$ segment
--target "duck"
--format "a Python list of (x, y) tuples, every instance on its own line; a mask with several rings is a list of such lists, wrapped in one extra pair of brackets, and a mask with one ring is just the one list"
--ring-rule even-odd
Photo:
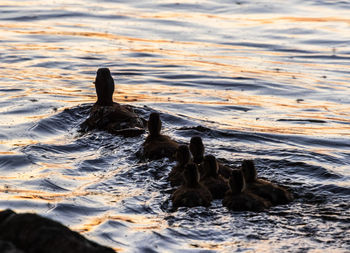
[[(199, 169), (201, 176), (203, 173), (203, 165), (202, 165), (204, 157), (205, 148), (203, 144), (202, 138), (199, 136), (193, 136), (190, 141), (190, 150), (193, 158), (193, 162), (197, 164), (198, 164)], [(222, 176), (227, 179), (229, 178), (232, 170), (230, 167), (219, 162), (218, 163), (218, 169), (219, 167), (218, 173)]]
[(183, 174), (184, 179), (184, 183), (172, 194), (171, 199), (173, 204), (173, 208), (184, 207), (191, 207), (202, 206), (206, 207), (210, 206), (212, 200), (212, 196), (209, 190), (199, 182), (199, 174), (197, 166), (195, 163), (188, 163), (185, 167)]
[(246, 184), (245, 179), (243, 173), (241, 169), (232, 170), (229, 180), (229, 190), (225, 194), (223, 201), (222, 199), (222, 204), (229, 209), (235, 211), (252, 211), (259, 212), (264, 210), (267, 208), (271, 207), (271, 202), (263, 198), (252, 193), (246, 189)]
[(148, 128), (149, 134), (143, 144), (143, 157), (153, 160), (161, 159), (165, 157), (173, 159), (176, 152), (178, 148), (178, 143), (173, 140), (169, 137), (165, 135), (161, 134), (162, 121), (160, 119), (160, 114), (156, 112), (152, 112), (149, 117), (148, 124)]
[(145, 126), (144, 122), (134, 111), (131, 106), (126, 105), (122, 105), (113, 101), (113, 95), (115, 87), (113, 78), (109, 69), (107, 68), (99, 68), (96, 75), (95, 82), (94, 81), (97, 97), (97, 101), (92, 107), (88, 119), (81, 124), (82, 131), (88, 131), (94, 129), (98, 129), (105, 130), (114, 134), (129, 137), (140, 135), (145, 132)]
[(193, 163), (197, 164), (199, 173), (201, 175), (203, 175), (203, 164), (205, 148), (203, 144), (202, 138), (199, 136), (193, 136), (192, 138), (191, 136), (189, 147), (192, 158)]
[(220, 162), (218, 162), (218, 172), (223, 178), (228, 179), (229, 179), (230, 176), (233, 169), (234, 169), (236, 168), (232, 168), (229, 166)]
[(269, 182), (269, 181), (257, 178), (257, 173), (255, 165), (253, 160), (244, 160), (242, 163), (241, 168), (245, 177), (247, 185), (247, 189), (255, 194), (268, 200), (274, 205), (286, 204), (290, 202), (294, 199), (292, 193), (282, 186)]
[(189, 148), (193, 158), (193, 162), (197, 164), (197, 165), (202, 163), (203, 162), (204, 154), (205, 147), (204, 147), (202, 139), (200, 136), (192, 136), (190, 140)]
[(213, 199), (223, 199), (225, 194), (228, 189), (228, 183), (222, 177), (218, 172), (219, 170), (219, 166), (215, 156), (211, 155), (206, 155), (203, 160), (203, 175), (201, 175), (200, 180), (201, 183), (208, 188), (211, 193), (213, 197)]
[(169, 174), (168, 176), (168, 180), (169, 180), (172, 187), (181, 185), (183, 182), (183, 172), (185, 167), (191, 160), (190, 153), (189, 149), (187, 145), (182, 144), (178, 147), (175, 155), (177, 163), (172, 169)]

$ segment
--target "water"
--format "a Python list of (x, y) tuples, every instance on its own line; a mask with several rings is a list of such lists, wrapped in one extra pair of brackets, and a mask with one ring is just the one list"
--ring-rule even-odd
[[(19, 212), (35, 212), (59, 221), (90, 238), (123, 252), (350, 252), (350, 98), (350, 18), (350, 1), (257, 1), (215, 1), (171, 0), (153, 1), (44, 1), (33, 1), (0, 1), (0, 154), (0, 208), (11, 208)], [(169, 198), (172, 189), (165, 179), (173, 164), (166, 160), (151, 162), (139, 162), (135, 154), (146, 136), (124, 139), (98, 130), (81, 136), (78, 131), (95, 99), (93, 80), (98, 67), (109, 67), (116, 81), (115, 101), (133, 105), (145, 118), (153, 110), (159, 111), (164, 122), (163, 132), (182, 143), (188, 143), (191, 136), (202, 135), (207, 151), (238, 165), (242, 159), (253, 158), (262, 177), (290, 187), (297, 199), (289, 205), (275, 207), (263, 213), (228, 212), (217, 200), (208, 208), (181, 209), (172, 213)]]

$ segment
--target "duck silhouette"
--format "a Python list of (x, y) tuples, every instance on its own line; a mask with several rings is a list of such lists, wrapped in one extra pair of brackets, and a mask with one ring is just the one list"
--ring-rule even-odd
[(262, 211), (267, 208), (271, 206), (271, 203), (267, 200), (250, 192), (246, 188), (246, 184), (242, 170), (232, 170), (231, 175), (229, 179), (229, 185), (230, 189), (226, 193), (224, 198), (222, 202), (223, 206), (224, 206), (231, 210), (236, 211)]
[(115, 87), (114, 81), (108, 68), (99, 68), (94, 82), (97, 96), (97, 100), (96, 105), (105, 106), (112, 106), (113, 104), (113, 95)]
[(201, 183), (208, 188), (211, 193), (213, 197), (213, 199), (222, 199), (228, 189), (228, 184), (222, 177), (219, 173), (218, 174), (219, 168), (218, 163), (216, 159), (213, 155), (206, 155), (203, 160), (203, 175), (201, 175), (200, 180)]
[(172, 187), (180, 185), (183, 183), (183, 172), (185, 168), (186, 165), (190, 162), (191, 158), (191, 157), (189, 149), (187, 145), (180, 145), (177, 150), (175, 155), (177, 163), (172, 169), (168, 176), (168, 180), (169, 180)]
[(173, 159), (175, 154), (178, 147), (178, 144), (169, 137), (161, 134), (161, 130), (162, 124), (159, 113), (152, 112), (149, 117), (148, 126), (149, 134), (143, 144), (143, 157), (154, 160), (159, 159), (166, 157)]
[(212, 199), (212, 196), (210, 192), (206, 187), (199, 183), (199, 175), (197, 165), (193, 163), (188, 163), (185, 167), (183, 174), (184, 178), (184, 184), (179, 187), (172, 195), (171, 198), (174, 208), (183, 207), (189, 207), (202, 206), (209, 207)]
[(205, 148), (203, 144), (202, 139), (200, 136), (193, 136), (190, 141), (189, 148), (193, 158), (193, 162), (198, 165), (202, 163), (204, 156), (204, 154)]
[(113, 101), (114, 85), (114, 81), (108, 68), (102, 68), (98, 69), (95, 81), (95, 85), (97, 97), (97, 102), (93, 105), (88, 118), (81, 126), (82, 131), (88, 131), (94, 129), (106, 130), (107, 131), (117, 135), (122, 135), (128, 137), (137, 136), (144, 133), (144, 123), (140, 117), (136, 114), (130, 106), (120, 104)]
[[(205, 148), (201, 137), (199, 136), (193, 136), (190, 141), (190, 145), (189, 145), (191, 153), (193, 158), (193, 162), (197, 164), (198, 166), (199, 171), (202, 176), (203, 172), (203, 163)], [(232, 170), (232, 168), (219, 162), (218, 163), (218, 173), (222, 176), (227, 179), (229, 178)]]
[(253, 193), (270, 201), (273, 205), (286, 204), (293, 200), (293, 195), (287, 189), (283, 187), (265, 180), (257, 178), (257, 173), (255, 165), (252, 160), (243, 160), (241, 168), (246, 180), (247, 185), (247, 189)]

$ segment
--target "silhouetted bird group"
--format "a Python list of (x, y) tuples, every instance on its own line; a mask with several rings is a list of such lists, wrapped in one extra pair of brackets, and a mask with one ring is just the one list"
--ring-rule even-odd
[(89, 117), (81, 126), (87, 130), (95, 128), (106, 130), (112, 133), (127, 136), (136, 136), (145, 132), (146, 124), (149, 133), (142, 146), (141, 153), (142, 158), (154, 160), (166, 157), (178, 161), (167, 177), (172, 187), (177, 187), (171, 197), (174, 208), (180, 207), (209, 206), (213, 199), (222, 199), (223, 205), (232, 210), (241, 211), (247, 210), (252, 211), (261, 211), (274, 205), (285, 204), (293, 200), (293, 195), (285, 188), (262, 179), (257, 178), (257, 172), (253, 160), (244, 160), (239, 168), (235, 168), (219, 163), (212, 154), (204, 155), (205, 149), (201, 136), (195, 136), (191, 138), (189, 145), (180, 145), (169, 137), (161, 134), (162, 122), (160, 118), (160, 114), (155, 112), (151, 113), (147, 122), (139, 117), (130, 106), (120, 104), (113, 102), (114, 82), (109, 69), (102, 68), (97, 71), (95, 83), (96, 91), (98, 99), (92, 108)]
[[(235, 168), (219, 163), (212, 154), (205, 155), (205, 149), (201, 137), (195, 136), (191, 138), (189, 145), (180, 145), (169, 137), (161, 133), (162, 123), (159, 113), (151, 113), (148, 121), (141, 118), (133, 111), (132, 107), (113, 102), (114, 81), (108, 68), (101, 68), (97, 71), (95, 86), (98, 100), (91, 109), (89, 117), (81, 125), (82, 131), (97, 129), (105, 130), (111, 133), (128, 137), (138, 136), (145, 132), (146, 124), (149, 133), (141, 148), (141, 157), (148, 159), (160, 159), (166, 157), (178, 161), (167, 177), (172, 187), (177, 187), (171, 196), (173, 208), (203, 206), (208, 207), (213, 199), (222, 199), (223, 206), (236, 211), (261, 211), (274, 205), (285, 204), (293, 200), (293, 196), (286, 188), (258, 178), (253, 160), (244, 160), (239, 168)], [(34, 214), (17, 214), (11, 210), (0, 211), (0, 251), (9, 253), (74, 252), (115, 252), (111, 249), (97, 244), (88, 240), (59, 223)]]

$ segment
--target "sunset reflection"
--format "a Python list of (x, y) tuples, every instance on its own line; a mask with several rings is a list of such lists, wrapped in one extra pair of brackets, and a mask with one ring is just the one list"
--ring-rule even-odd
[[(101, 50), (83, 42), (72, 49), (82, 52), (106, 55), (107, 51), (117, 55), (127, 53), (147, 53), (154, 55), (150, 67), (155, 64), (159, 66), (170, 64), (176, 66), (181, 66), (202, 71), (222, 73), (227, 77), (236, 78), (268, 78), (272, 80), (287, 82), (303, 89), (318, 90), (327, 87), (327, 83), (322, 84), (323, 78), (319, 74), (301, 73), (299, 69), (330, 68), (347, 68), (338, 64), (329, 66), (324, 63), (314, 63), (286, 62), (267, 59), (257, 65), (260, 60), (256, 58), (264, 55), (270, 57), (280, 57), (287, 56), (289, 52), (265, 51), (250, 46), (221, 44), (201, 42), (173, 41), (162, 39), (150, 39), (107, 33), (61, 30), (56, 27), (48, 27), (14, 24), (1, 24), (3, 34), (10, 37), (16, 34), (27, 36), (35, 35), (46, 36), (53, 35), (63, 37), (92, 37), (109, 41), (118, 41), (118, 47), (111, 47)], [(169, 86), (155, 84), (151, 81), (145, 84), (136, 80), (131, 84), (124, 84), (129, 76), (122, 75), (128, 69), (116, 68), (112, 70), (119, 74), (122, 79), (119, 83), (119, 77), (115, 76), (117, 83), (117, 93), (114, 98), (119, 102), (138, 103), (181, 103), (202, 104), (210, 106), (256, 106), (275, 113), (276, 117), (272, 124), (264, 120), (256, 115), (248, 116), (244, 114), (245, 120), (238, 125), (235, 121), (228, 118), (217, 119), (231, 125), (231, 129), (268, 132), (315, 134), (335, 134), (339, 132), (347, 134), (345, 128), (337, 124), (291, 126), (287, 121), (276, 124), (276, 120), (288, 118), (293, 114), (302, 119), (322, 119), (328, 121), (334, 118), (341, 118), (348, 109), (348, 106), (332, 103), (327, 105), (325, 111), (331, 111), (334, 116), (324, 117), (324, 110), (318, 113), (308, 114), (301, 112), (302, 108), (314, 109), (319, 108), (318, 102), (310, 100), (305, 101), (301, 104), (296, 104), (294, 99), (276, 96), (256, 95), (250, 91), (226, 90), (218, 84), (215, 93), (216, 99), (212, 101), (212, 90), (203, 87), (199, 89), (183, 87), (187, 80), (181, 80)], [(88, 76), (82, 73), (58, 70), (42, 73), (41, 68), (30, 66), (48, 63), (47, 57), (56, 58), (59, 54), (65, 48), (56, 43), (40, 44), (27, 43), (10, 46), (1, 46), (18, 52), (22, 51), (45, 52), (45, 58), (19, 63), (18, 68), (14, 69), (11, 63), (5, 63), (6, 75), (17, 81), (37, 83), (47, 82), (52, 89), (39, 90), (35, 89), (28, 89), (22, 94), (13, 95), (7, 99), (31, 96), (38, 96), (63, 97), (57, 100), (58, 104), (68, 98), (72, 104), (95, 101), (93, 82), (93, 75)], [(267, 17), (263, 19), (240, 16), (236, 18), (222, 16), (228, 24), (249, 22), (272, 23), (304, 22), (313, 23), (336, 22), (349, 23), (349, 19), (326, 17), (319, 18), (281, 17)], [(206, 15), (192, 16), (188, 14), (165, 13), (156, 15), (139, 13), (131, 14), (123, 13), (127, 15), (142, 18), (169, 19), (183, 18), (200, 20), (204, 22), (220, 16)], [(142, 64), (148, 72), (150, 58), (128, 57), (124, 59), (130, 64)], [(77, 87), (56, 85), (53, 80), (68, 82), (81, 82)], [(333, 81), (340, 93), (344, 87), (349, 88), (347, 81)], [(48, 116), (51, 112), (40, 115), (27, 117), (30, 120), (38, 120)], [(171, 80), (154, 76), (159, 82)], [(85, 25), (70, 28), (73, 29), (87, 29)], [(186, 75), (199, 75), (199, 73), (186, 71)], [(295, 68), (295, 72), (279, 68)], [(94, 74), (95, 66), (88, 71)], [(241, 56), (248, 49), (250, 54)], [(347, 116), (342, 122), (350, 121)], [(288, 115), (284, 115), (284, 111), (288, 111)], [(279, 66), (276, 70), (272, 66)], [(152, 86), (152, 92), (148, 91)]]
[[(1, 1), (0, 48), (1, 63), (0, 74), (0, 204), (3, 209), (35, 212), (63, 223), (87, 237), (121, 252), (241, 251), (276, 252), (284, 251), (340, 252), (339, 247), (346, 244), (348, 212), (349, 183), (350, 65), (349, 7), (341, 1), (204, 1), (187, 0), (179, 1), (50, 1)], [(283, 185), (295, 193), (296, 201), (261, 212), (231, 212), (217, 199), (207, 208), (173, 210), (171, 195), (175, 189), (168, 183), (168, 175), (176, 163), (170, 159), (151, 161), (141, 156), (147, 129), (140, 136), (125, 138), (98, 127), (88, 132), (82, 125), (91, 112), (91, 106), (96, 102), (95, 77), (98, 68), (109, 68), (115, 81), (114, 102), (131, 105), (139, 118), (147, 119), (152, 111), (159, 112), (163, 122), (162, 133), (181, 144), (188, 144), (192, 136), (202, 136), (206, 155), (213, 154), (233, 168), (239, 167), (246, 158), (255, 161), (259, 177)]]

